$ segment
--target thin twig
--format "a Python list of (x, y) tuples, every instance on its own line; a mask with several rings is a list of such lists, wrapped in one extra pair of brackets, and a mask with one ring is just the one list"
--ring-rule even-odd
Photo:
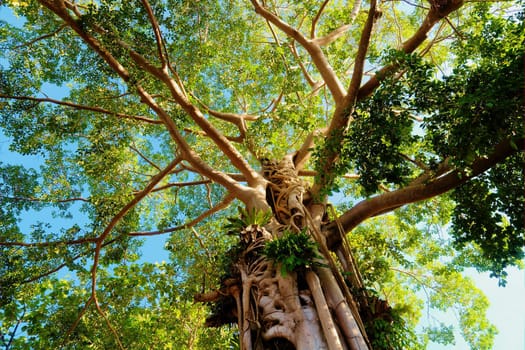
[(162, 124), (162, 122), (158, 120), (151, 119), (143, 116), (136, 116), (110, 111), (100, 107), (82, 105), (71, 102), (53, 99), (51, 98), (40, 98), (29, 96), (18, 96), (8, 95), (0, 93), (0, 98), (20, 100), (25, 100), (32, 101), (40, 103), (50, 103), (69, 107), (80, 110), (86, 110), (99, 113), (116, 116), (116, 117), (141, 121), (152, 124)]
[(37, 38), (33, 39), (28, 42), (12, 47), (12, 49), (18, 49), (26, 46), (30, 46), (37, 42), (54, 36), (68, 26), (65, 24), (63, 24), (60, 26), (54, 31), (50, 33), (41, 36)]
[(210, 261), (214, 260), (213, 259), (211, 252), (208, 250), (207, 245), (203, 242), (202, 238), (199, 233), (198, 233), (194, 227), (191, 227), (191, 231), (199, 243), (200, 247), (204, 250), (209, 260)]
[(178, 231), (192, 227), (199, 223), (203, 220), (217, 212), (227, 207), (232, 202), (235, 197), (231, 194), (227, 194), (222, 201), (217, 204), (212, 208), (204, 212), (196, 218), (182, 225), (174, 227), (156, 231), (142, 232), (131, 232), (127, 234), (130, 236), (154, 236), (173, 232)]
[(71, 327), (68, 329), (64, 335), (64, 338), (60, 347), (60, 349), (64, 347), (66, 343), (68, 338), (76, 328), (78, 325), (80, 321), (86, 312), (88, 308), (94, 300), (94, 298), (92, 294), (89, 299), (86, 302), (84, 306), (78, 315)]
[(161, 168), (147, 157), (134, 146), (132, 145), (128, 146), (134, 151), (143, 159), (149, 164), (155, 168), (160, 171), (161, 169)]

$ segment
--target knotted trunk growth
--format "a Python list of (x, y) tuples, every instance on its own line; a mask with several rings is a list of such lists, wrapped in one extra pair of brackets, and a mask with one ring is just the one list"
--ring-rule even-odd
[[(342, 278), (336, 278), (340, 273), (326, 247), (321, 232), (321, 222), (315, 223), (309, 211), (310, 196), (308, 192), (308, 184), (299, 178), (293, 164), (293, 160), (290, 155), (279, 162), (262, 160), (263, 174), (268, 181), (266, 200), (272, 209), (272, 218), (267, 222), (256, 222), (263, 216), (249, 215), (239, 221), (243, 226), (237, 228), (240, 242), (232, 261), (228, 275), (222, 282), (220, 290), (195, 296), (197, 301), (215, 301), (215, 314), (208, 319), (208, 325), (217, 326), (226, 323), (238, 322), (241, 349), (327, 349), (332, 350), (345, 349), (360, 350), (369, 348), (356, 304)], [(265, 248), (271, 241), (282, 240), (281, 246), (286, 246), (285, 240), (291, 235), (306, 235), (310, 236), (309, 240), (317, 242), (321, 250), (316, 259), (307, 260), (306, 252), (292, 243), (290, 253), (271, 260)], [(295, 261), (300, 261), (299, 265), (289, 265)], [(347, 267), (349, 262), (345, 261), (341, 266)]]

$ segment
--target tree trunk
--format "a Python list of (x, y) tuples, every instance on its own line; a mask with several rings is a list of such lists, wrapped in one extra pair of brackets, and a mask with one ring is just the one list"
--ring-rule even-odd
[[(264, 226), (255, 221), (255, 215), (243, 219), (244, 226), (239, 232), (241, 251), (235, 259), (232, 268), (234, 278), (223, 284), (222, 289), (211, 298), (206, 295), (195, 296), (197, 300), (208, 301), (229, 298), (230, 310), (219, 309), (215, 316), (209, 319), (208, 325), (218, 325), (233, 321), (238, 322), (241, 350), (256, 349), (322, 349), (337, 350), (342, 349), (361, 350), (370, 348), (356, 304), (327, 249), (321, 230), (321, 214), (312, 212), (319, 209), (319, 204), (309, 207), (312, 201), (307, 190), (308, 186), (297, 176), (291, 155), (278, 162), (263, 160), (263, 174), (268, 181), (266, 200), (272, 209), (272, 220)], [(285, 232), (289, 234), (308, 234), (319, 246), (320, 259), (308, 266), (301, 266), (285, 273), (282, 265), (263, 254), (263, 249), (268, 242), (282, 238)], [(228, 321), (226, 315), (236, 315)], [(349, 262), (345, 261), (341, 266), (348, 266)]]

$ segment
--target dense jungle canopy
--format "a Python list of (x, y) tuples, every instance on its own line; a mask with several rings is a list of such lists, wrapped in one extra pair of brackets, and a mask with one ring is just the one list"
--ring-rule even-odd
[[(453, 347), (458, 331), (472, 349), (491, 349), (496, 329), (486, 318), (487, 298), (462, 272), (467, 268), (490, 272), (495, 284), (505, 285), (508, 267), (522, 267), (524, 254), (523, 1), (413, 0), (296, 1), (164, 0), (9, 0), (0, 2), (0, 134), (10, 152), (10, 159), (0, 159), (0, 347), (7, 349), (424, 349), (433, 342)], [(155, 236), (164, 237), (168, 260), (155, 263), (143, 259), (144, 247)], [(432, 314), (452, 310), (458, 317), (457, 329)]]

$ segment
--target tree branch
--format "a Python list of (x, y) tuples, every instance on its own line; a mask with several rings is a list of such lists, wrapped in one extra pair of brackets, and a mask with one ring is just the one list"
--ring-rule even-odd
[[(461, 170), (453, 170), (425, 184), (420, 183), (397, 190), (384, 193), (361, 202), (346, 212), (338, 219), (341, 223), (345, 232), (349, 232), (359, 224), (370, 217), (396, 209), (403, 205), (428, 199), (439, 195), (449, 191), (463, 184), (469, 180), (488, 170), (495, 165), (502, 162), (511, 155), (523, 150), (524, 146), (524, 139), (519, 140), (520, 149), (518, 150), (513, 147), (510, 140), (506, 139), (496, 146), (493, 153), (489, 156), (476, 159), (471, 166), (471, 172), (468, 174)], [(337, 248), (341, 242), (340, 238), (337, 234), (337, 225), (334, 221), (326, 225), (327, 239), (328, 243), (332, 250)]]
[(194, 219), (182, 225), (174, 227), (156, 231), (152, 231), (132, 232), (128, 233), (129, 236), (152, 236), (179, 231), (185, 229), (190, 228), (194, 226), (203, 220), (217, 212), (228, 207), (235, 198), (232, 194), (229, 194), (224, 197), (222, 201), (217, 204), (212, 208), (204, 212), (200, 215)]
[(200, 185), (204, 185), (212, 183), (212, 181), (208, 179), (208, 180), (193, 181), (187, 182), (169, 183), (165, 185), (158, 187), (154, 188), (151, 192), (156, 192), (164, 190), (168, 188), (175, 187), (186, 187)]
[[(70, 15), (66, 6), (66, 1), (60, 0), (38, 0), (42, 5), (46, 7), (64, 20), (64, 22), (76, 32), (84, 41), (87, 44), (109, 65), (124, 81), (128, 82), (130, 77), (129, 73), (111, 53), (95, 38), (85, 32), (77, 20)], [(73, 11), (79, 16), (76, 6), (73, 5)]]
[(246, 121), (255, 121), (260, 117), (258, 116), (247, 114), (241, 114), (221, 112), (213, 110), (205, 104), (199, 99), (195, 95), (191, 94), (199, 103), (207, 113), (214, 117), (227, 122), (234, 124), (238, 128), (240, 133), (239, 137), (229, 139), (237, 142), (241, 142), (244, 140), (247, 130)]
[(30, 46), (37, 42), (54, 36), (68, 26), (64, 24), (60, 26), (57, 29), (50, 33), (41, 36), (31, 40), (28, 42), (23, 43), (13, 47), (13, 49), (16, 49), (21, 48), (26, 46)]
[(134, 146), (130, 145), (129, 147), (139, 155), (142, 159), (155, 168), (159, 171), (161, 171), (161, 168), (147, 157), (139, 150)]
[(351, 24), (347, 24), (339, 27), (328, 34), (320, 38), (317, 38), (313, 40), (314, 43), (320, 46), (326, 46), (330, 44), (345, 34), (352, 26)]
[[(372, 0), (370, 3), (370, 7), (367, 19), (363, 29), (359, 43), (358, 50), (354, 64), (354, 68), (348, 92), (341, 107), (343, 109), (353, 109), (357, 97), (357, 93), (361, 84), (366, 56), (370, 42), (372, 30), (376, 15), (376, 0)], [(351, 114), (347, 110), (347, 113), (338, 113), (336, 112), (328, 130), (329, 133), (336, 128), (346, 128), (348, 122)]]
[(114, 116), (125, 119), (130, 119), (145, 122), (151, 124), (162, 124), (161, 120), (156, 120), (152, 119), (142, 116), (136, 116), (110, 111), (100, 107), (82, 105), (71, 102), (53, 99), (51, 98), (40, 98), (28, 96), (16, 96), (0, 93), (0, 98), (19, 100), (23, 100), (32, 101), (40, 103), (50, 103), (64, 106), (79, 110), (85, 110)]
[(316, 37), (316, 27), (319, 20), (323, 12), (329, 1), (330, 0), (325, 0), (322, 5), (321, 5), (319, 10), (316, 15), (312, 21), (310, 33), (310, 37), (311, 39), (315, 39)]
[(315, 81), (308, 72), (297, 51), (295, 45), (295, 41), (291, 41), (293, 42), (290, 45), (290, 49), (293, 55), (296, 59), (303, 74), (307, 82), (312, 88), (314, 92), (318, 90), (322, 85), (322, 83), (320, 82)]
[(302, 145), (293, 158), (295, 167), (297, 170), (301, 170), (304, 166), (308, 160), (311, 154), (311, 150), (312, 150), (314, 146), (315, 138), (325, 133), (324, 129), (316, 130), (312, 132), (307, 136)]
[(168, 66), (168, 62), (165, 55), (163, 41), (161, 31), (156, 18), (150, 5), (147, 0), (141, 0), (143, 5), (146, 10), (147, 14), (153, 29), (157, 46), (158, 55), (162, 65), (162, 70), (166, 70)]
[(301, 44), (307, 51), (310, 55), (314, 64), (317, 68), (327, 86), (331, 92), (336, 104), (340, 103), (345, 95), (344, 87), (336, 75), (333, 69), (326, 58), (319, 45), (303, 36), (299, 31), (282, 21), (282, 20), (259, 4), (258, 0), (251, 0), (256, 12), (276, 26), (288, 36)]
[(321, 46), (325, 46), (330, 44), (346, 33), (351, 27), (351, 26), (358, 14), (361, 6), (361, 0), (355, 0), (348, 22), (348, 24), (343, 25), (323, 37), (319, 38), (315, 38), (315, 26), (318, 20), (321, 13), (328, 2), (328, 0), (326, 0), (323, 4), (312, 24), (311, 37), (315, 43)]
[[(413, 36), (403, 43), (401, 50), (406, 53), (411, 53), (424, 42), (427, 37), (427, 35), (436, 23), (449, 14), (458, 9), (463, 5), (463, 0), (444, 0), (439, 2), (440, 5), (432, 5), (432, 6), (420, 27)], [(358, 94), (357, 99), (360, 100), (370, 95), (379, 85), (380, 80), (387, 74), (398, 68), (396, 65), (389, 65), (382, 68), (361, 87)], [(432, 0), (431, 3), (437, 2), (436, 0)]]

